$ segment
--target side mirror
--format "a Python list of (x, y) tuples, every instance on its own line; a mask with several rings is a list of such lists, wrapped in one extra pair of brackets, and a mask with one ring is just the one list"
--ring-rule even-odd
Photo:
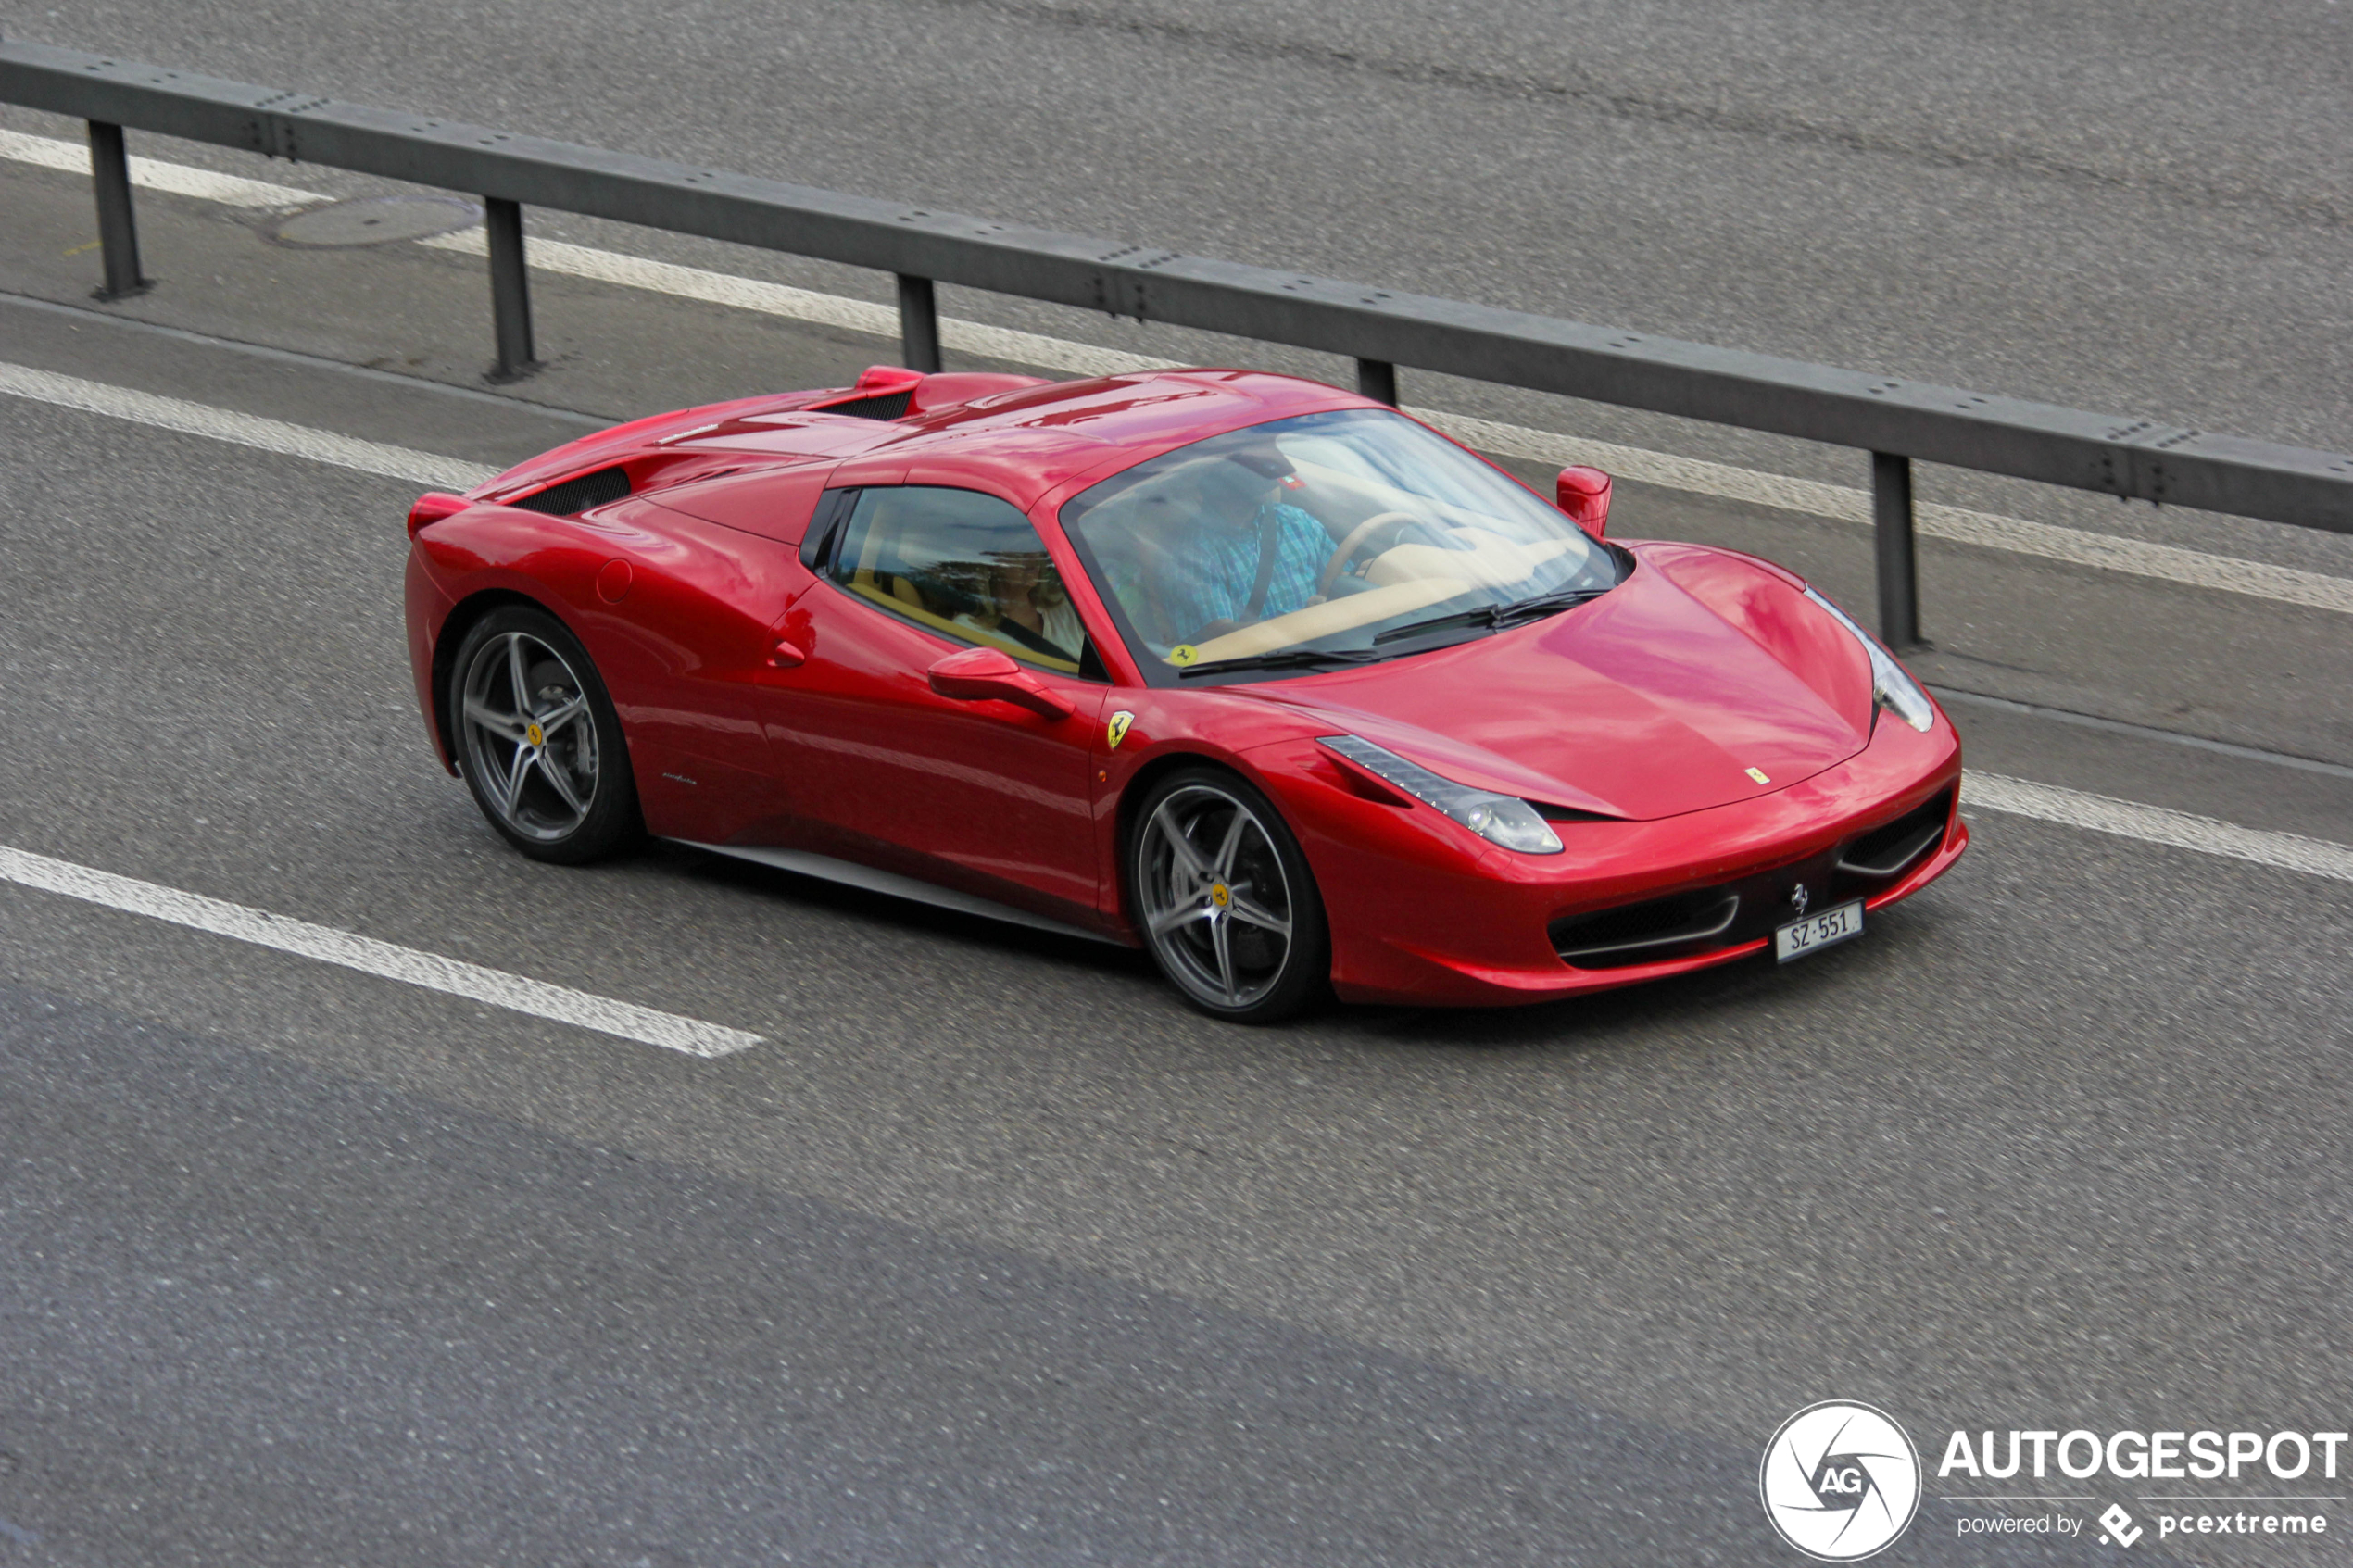
[(1572, 465), (1564, 469), (1557, 479), (1557, 506), (1597, 542), (1604, 537), (1612, 492), (1612, 478), (1601, 470), (1582, 465)]
[(941, 696), (960, 701), (997, 700), (1011, 703), (1052, 721), (1066, 718), (1075, 711), (1073, 705), (1048, 688), (1004, 653), (993, 648), (975, 647), (941, 658), (927, 669), (930, 689)]

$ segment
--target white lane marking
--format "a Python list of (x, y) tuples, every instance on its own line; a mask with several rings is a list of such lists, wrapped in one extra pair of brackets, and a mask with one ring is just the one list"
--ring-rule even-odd
[(757, 1035), (558, 985), (0, 845), (0, 879), (450, 995), (699, 1057), (724, 1056), (764, 1043)]
[(452, 491), (464, 491), (484, 482), (501, 470), (442, 456), (350, 437), (313, 428), (0, 361), (0, 393)]
[[(2353, 579), (1933, 503), (1916, 505), (1917, 528), (1927, 537), (2352, 615)], [(1557, 466), (1582, 461), (1641, 483), (1869, 526), (1871, 503), (1868, 491), (1415, 406), (1407, 410), (1459, 440), (1481, 449)], [(534, 268), (892, 339), (900, 328), (893, 307), (552, 241), (534, 240), (526, 251)], [(943, 316), (939, 326), (945, 346), (982, 357), (1091, 376), (1176, 368), (1180, 363)], [(323, 195), (145, 159), (132, 159), (133, 182), (200, 196), (220, 188), (217, 199), (247, 206), (284, 206), (328, 199)], [(87, 149), (71, 143), (0, 132), (0, 156), (88, 173)], [(479, 229), (422, 240), (424, 245), (479, 256), (487, 241)]]
[[(2353, 615), (2353, 579), (1924, 502), (1915, 507), (1918, 532), (1929, 537)], [(1559, 466), (1587, 462), (1629, 480), (1869, 526), (1872, 503), (1867, 491), (1533, 429), (1443, 410), (1414, 407), (1407, 411), (1475, 448)], [(533, 241), (526, 252), (535, 269), (891, 338), (900, 331), (895, 307), (552, 241)], [(946, 346), (996, 359), (1092, 376), (1177, 368), (1179, 362), (1116, 351), (944, 316), (939, 326)], [(420, 241), (425, 245), (476, 255), (486, 253), (486, 237), (477, 229)]]
[[(1932, 503), (1918, 503), (1914, 511), (1919, 533), (1953, 542), (2353, 615), (2353, 579)], [(1584, 462), (1627, 479), (1869, 527), (1872, 498), (1867, 491), (1433, 410), (1413, 409), (1416, 415), (1474, 447), (1555, 465)]]
[(1962, 804), (2139, 840), (2353, 883), (2353, 847), (2297, 834), (2252, 829), (2221, 820), (2010, 777), (1970, 771), (1963, 774)]
[[(527, 261), (536, 269), (889, 338), (899, 336), (900, 321), (894, 307), (554, 241), (532, 239), (526, 246)], [(983, 357), (1093, 376), (1178, 368), (1178, 361), (1152, 358), (944, 316), (939, 323), (944, 345)], [(486, 254), (486, 235), (478, 227), (419, 241), (422, 245), (478, 256)]]
[[(282, 208), (330, 200), (321, 194), (136, 156), (129, 159), (132, 180), (135, 185), (243, 207), (265, 209)], [(0, 130), (0, 157), (86, 176), (91, 173), (90, 150), (85, 144)]]

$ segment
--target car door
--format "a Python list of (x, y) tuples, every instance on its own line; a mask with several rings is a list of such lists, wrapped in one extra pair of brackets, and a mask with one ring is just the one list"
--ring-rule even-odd
[[(699, 842), (726, 842), (760, 829), (778, 809), (771, 751), (749, 694), (767, 669), (775, 623), (808, 582), (796, 545), (713, 521), (666, 504), (664, 498), (632, 497), (581, 516), (574, 523), (595, 578), (568, 610), (597, 659), (627, 734), (642, 809), (653, 834)], [(765, 483), (761, 497), (786, 515), (809, 516), (823, 470), (798, 483), (791, 475)]]
[[(1001, 498), (974, 490), (897, 483), (834, 494), (802, 553), (819, 582), (796, 600), (780, 631), (802, 662), (765, 678), (755, 695), (801, 847), (913, 875), (1063, 921), (1097, 925), (1101, 875), (1092, 824), (1089, 746), (1108, 692), (1050, 553), (1025, 515)], [(977, 648), (999, 650), (1069, 712), (1056, 715), (1000, 700), (962, 700), (936, 692), (926, 672), (944, 657)]]

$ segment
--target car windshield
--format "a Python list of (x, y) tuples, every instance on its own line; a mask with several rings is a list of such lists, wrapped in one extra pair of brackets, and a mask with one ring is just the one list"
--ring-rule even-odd
[(1358, 409), (1295, 417), (1212, 437), (1126, 470), (1065, 503), (1060, 520), (1115, 614), (1130, 647), (1155, 684), (1256, 670), (1311, 668), (1416, 651), (1440, 635), (1460, 636), (1508, 623), (1516, 606), (1532, 614), (1614, 586), (1621, 575), (1617, 557), (1524, 486), (1409, 419), (1384, 410)]

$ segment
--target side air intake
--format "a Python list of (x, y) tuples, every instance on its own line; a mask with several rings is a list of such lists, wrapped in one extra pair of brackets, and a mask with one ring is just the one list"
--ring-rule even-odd
[(631, 486), (625, 470), (616, 465), (574, 477), (506, 504), (550, 515), (569, 516), (627, 497), (631, 493)]

